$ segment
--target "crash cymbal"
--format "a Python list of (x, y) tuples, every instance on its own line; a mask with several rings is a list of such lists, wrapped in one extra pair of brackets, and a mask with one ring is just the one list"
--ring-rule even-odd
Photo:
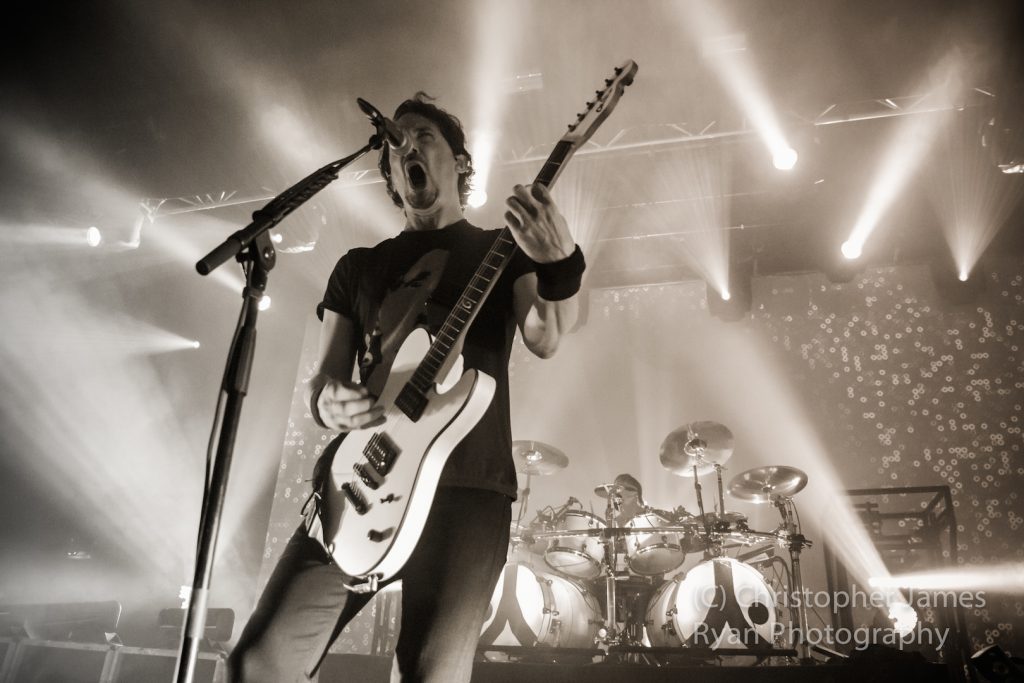
[(756, 503), (769, 503), (774, 496), (790, 497), (802, 490), (806, 486), (808, 479), (806, 473), (799, 469), (787, 466), (768, 466), (745, 471), (735, 476), (731, 481), (728, 488), (730, 495), (744, 501)]
[(721, 465), (731, 457), (733, 450), (733, 435), (727, 427), (719, 423), (708, 421), (698, 421), (684, 425), (670, 433), (662, 443), (660, 451), (660, 460), (664, 468), (673, 473), (685, 477), (694, 477), (694, 464), (698, 465), (697, 474), (701, 476), (714, 472), (714, 465)]
[(539, 475), (549, 475), (567, 467), (568, 463), (568, 458), (563, 452), (552, 446), (538, 441), (518, 440), (513, 442), (512, 456), (515, 462), (517, 471), (524, 474)]

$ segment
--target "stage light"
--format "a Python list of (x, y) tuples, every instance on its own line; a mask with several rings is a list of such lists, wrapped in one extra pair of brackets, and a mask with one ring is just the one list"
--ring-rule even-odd
[(971, 273), (962, 267), (956, 267), (953, 263), (942, 260), (932, 260), (929, 264), (929, 269), (933, 284), (938, 295), (946, 303), (954, 305), (973, 305), (979, 300), (986, 290), (987, 284), (984, 272), (976, 273), (974, 277), (970, 277)]
[(966, 566), (895, 575), (882, 578), (873, 578), (868, 584), (873, 587), (886, 588), (905, 588), (923, 591), (970, 591), (989, 590), (1015, 594), (1024, 593), (1024, 562), (976, 567)]
[(748, 259), (733, 261), (730, 265), (727, 285), (720, 287), (708, 282), (706, 286), (706, 299), (710, 313), (721, 320), (729, 322), (739, 321), (749, 315), (752, 299), (752, 287), (753, 259)]
[(911, 605), (905, 602), (895, 602), (889, 605), (888, 612), (889, 619), (893, 621), (894, 630), (902, 636), (912, 633), (918, 622), (918, 615)]
[(784, 147), (775, 151), (773, 155), (773, 164), (776, 169), (781, 170), (790, 170), (794, 168), (798, 159), (798, 153), (791, 147)]
[(283, 240), (283, 236), (277, 232), (271, 232), (271, 241), (276, 244), (280, 244)]
[(271, 297), (267, 295), (263, 295), (259, 302), (258, 307), (259, 311), (264, 311), (268, 310), (271, 306)]
[[(885, 214), (896, 201), (910, 180), (921, 167), (939, 132), (947, 123), (951, 114), (947, 111), (926, 116), (907, 116), (894, 128), (862, 207), (847, 241), (861, 247), (867, 242)], [(957, 88), (961, 79), (962, 65), (954, 52), (951, 56), (944, 59), (928, 74), (921, 89), (935, 96), (943, 96), (948, 99), (959, 95)], [(931, 84), (936, 82), (943, 83), (943, 91), (938, 92)]]
[(193, 341), (192, 342), (192, 348), (196, 349), (200, 348), (200, 342), (197, 340)]
[(469, 207), (476, 209), (481, 207), (486, 203), (488, 196), (486, 192), (481, 188), (474, 188), (470, 193), (467, 200)]
[(102, 241), (102, 235), (100, 230), (95, 226), (90, 226), (86, 231), (86, 242), (89, 247), (98, 247)]
[(852, 240), (847, 240), (841, 245), (841, 250), (844, 257), (849, 260), (854, 260), (858, 258), (862, 255), (862, 244), (855, 242)]

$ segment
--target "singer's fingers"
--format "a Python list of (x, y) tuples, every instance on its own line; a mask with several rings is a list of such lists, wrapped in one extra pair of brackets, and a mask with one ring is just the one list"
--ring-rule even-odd
[(330, 381), (324, 388), (321, 395), (330, 400), (339, 401), (359, 399), (369, 397), (369, 392), (363, 385), (350, 384), (334, 381)]

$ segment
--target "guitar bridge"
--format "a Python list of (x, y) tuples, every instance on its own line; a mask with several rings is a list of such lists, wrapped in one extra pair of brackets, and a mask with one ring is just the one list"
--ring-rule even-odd
[(380, 483), (371, 473), (367, 465), (360, 463), (355, 463), (353, 466), (353, 470), (359, 478), (366, 486), (372, 490), (379, 489)]

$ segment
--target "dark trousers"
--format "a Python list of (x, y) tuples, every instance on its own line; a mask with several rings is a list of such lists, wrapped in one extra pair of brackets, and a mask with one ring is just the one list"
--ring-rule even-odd
[[(510, 499), (500, 493), (476, 489), (444, 487), (439, 488), (418, 545), (395, 580), (403, 580), (401, 624), (392, 671), (392, 681), (468, 682), (480, 632), (494, 587), (506, 559), (511, 513)], [(291, 538), (229, 660), (229, 681), (249, 683), (268, 682), (283, 683), (312, 681), (332, 642), (373, 595), (350, 592), (344, 584), (350, 582), (317, 541), (310, 539), (302, 525)]]

